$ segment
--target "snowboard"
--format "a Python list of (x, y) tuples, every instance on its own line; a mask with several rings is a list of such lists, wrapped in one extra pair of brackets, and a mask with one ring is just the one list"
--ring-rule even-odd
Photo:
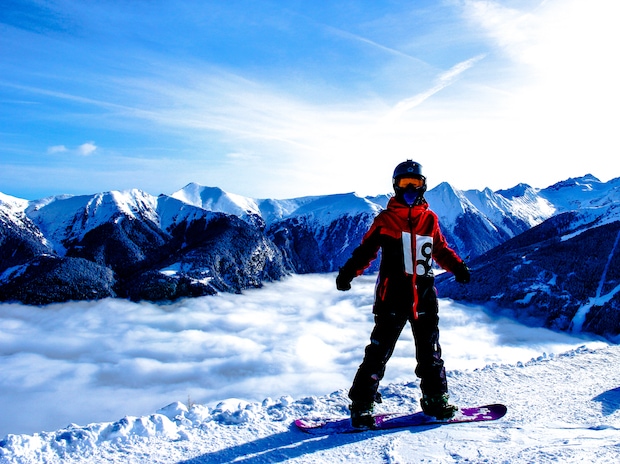
[(362, 432), (369, 430), (384, 430), (419, 426), (461, 423), (498, 420), (507, 413), (507, 407), (502, 404), (491, 404), (477, 407), (460, 408), (452, 418), (443, 420), (417, 412), (412, 414), (402, 413), (383, 413), (372, 415), (375, 419), (375, 425), (372, 429), (364, 428), (355, 428), (351, 426), (350, 418), (321, 418), (317, 419), (303, 418), (295, 420), (295, 426), (302, 431), (310, 434), (323, 435)]

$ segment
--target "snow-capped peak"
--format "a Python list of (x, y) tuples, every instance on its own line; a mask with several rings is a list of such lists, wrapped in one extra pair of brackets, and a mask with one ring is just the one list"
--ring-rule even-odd
[(28, 207), (29, 201), (21, 199), (4, 194), (0, 192), (0, 215), (4, 214), (9, 221), (16, 223), (21, 223), (24, 218), (24, 210)]
[(465, 213), (468, 209), (473, 211), (474, 207), (462, 191), (456, 189), (446, 182), (442, 182), (434, 188), (427, 192), (425, 196), (431, 208), (438, 216), (443, 223), (454, 223), (457, 217)]
[(355, 193), (351, 193), (303, 197), (283, 200), (269, 199), (255, 199), (227, 192), (217, 187), (209, 187), (191, 183), (170, 196), (189, 204), (210, 211), (234, 215), (243, 218), (253, 215), (259, 216), (267, 223), (293, 216), (307, 216), (321, 222), (331, 222), (335, 217), (365, 213), (376, 214), (382, 207), (370, 199), (362, 197)]
[(578, 210), (584, 207), (596, 206), (605, 201), (611, 192), (620, 188), (620, 178), (604, 183), (594, 176), (590, 174), (582, 177), (568, 179), (541, 190), (539, 194), (556, 206), (559, 212)]
[(380, 205), (374, 203), (368, 199), (352, 192), (352, 193), (329, 195), (315, 198), (315, 200), (302, 205), (294, 211), (294, 215), (299, 216), (307, 216), (321, 223), (327, 224), (331, 222), (336, 218), (342, 216), (354, 216), (360, 214), (366, 213), (374, 216), (382, 209)]
[(0, 205), (4, 204), (8, 207), (15, 210), (22, 210), (26, 208), (28, 204), (28, 200), (21, 199), (19, 198), (4, 194), (5, 193), (0, 192)]
[(137, 189), (122, 191), (113, 191), (88, 195), (75, 196), (67, 195), (54, 196), (30, 202), (25, 212), (37, 225), (47, 238), (51, 240), (56, 251), (62, 254), (64, 249), (63, 242), (67, 240), (80, 240), (89, 231), (103, 224), (126, 217), (133, 219), (147, 220), (157, 223), (158, 219), (156, 211), (157, 198)]
[(194, 206), (210, 211), (220, 212), (237, 216), (242, 216), (250, 214), (261, 215), (259, 207), (256, 200), (239, 195), (226, 192), (220, 188), (214, 187), (203, 186), (196, 183), (190, 183), (180, 190), (172, 194), (172, 197)]

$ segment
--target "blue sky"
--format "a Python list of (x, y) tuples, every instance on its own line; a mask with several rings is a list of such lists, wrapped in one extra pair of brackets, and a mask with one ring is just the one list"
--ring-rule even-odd
[(620, 8), (615, 0), (423, 1), (378, 0), (334, 1), (186, 1), (34, 1), (4, 0), (0, 15), (0, 192), (30, 200), (57, 194), (82, 194), (138, 188), (153, 194), (172, 193), (191, 181), (256, 198), (283, 198), (354, 191), (366, 195), (390, 192), (393, 166), (408, 157), (421, 162), (432, 187), (445, 180), (460, 189), (509, 188), (522, 181), (540, 189), (564, 179), (590, 173), (605, 181), (620, 176), (617, 124), (619, 70), (616, 61), (620, 33), (614, 21)]

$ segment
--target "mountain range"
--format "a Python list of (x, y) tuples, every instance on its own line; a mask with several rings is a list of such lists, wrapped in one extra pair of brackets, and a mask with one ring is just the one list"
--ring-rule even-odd
[[(391, 195), (363, 197), (354, 193), (314, 196), (282, 200), (249, 198), (193, 183), (172, 194), (155, 196), (139, 190), (115, 191), (79, 196), (61, 195), (30, 201), (0, 193), (0, 300), (38, 305), (75, 300), (87, 300), (114, 297), (162, 302), (222, 292), (240, 292), (292, 274), (336, 272), (360, 241), (376, 214), (384, 208)], [(587, 331), (611, 337), (620, 334), (620, 254), (617, 249), (620, 233), (620, 178), (602, 182), (590, 174), (538, 189), (522, 183), (509, 190), (459, 190), (444, 182), (425, 193), (429, 204), (437, 214), (448, 242), (471, 265), (473, 281), (467, 286), (455, 283), (450, 274), (439, 275), (437, 285), (441, 297), (485, 304), (529, 322), (563, 330)], [(376, 261), (367, 272), (378, 269)]]

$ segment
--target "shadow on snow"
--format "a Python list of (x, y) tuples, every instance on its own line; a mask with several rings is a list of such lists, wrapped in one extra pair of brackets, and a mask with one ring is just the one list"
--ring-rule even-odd
[[(404, 429), (393, 429), (331, 435), (310, 435), (300, 431), (292, 424), (288, 431), (261, 438), (251, 442), (244, 443), (220, 450), (204, 454), (195, 458), (179, 462), (179, 464), (227, 463), (231, 462), (249, 464), (255, 464), (269, 462), (276, 463), (330, 449), (366, 440), (378, 434), (382, 435), (401, 431)], [(422, 426), (409, 429), (410, 433), (418, 433), (441, 426), (441, 424), (432, 424), (427, 426)]]
[(602, 408), (602, 414), (606, 416), (610, 415), (620, 409), (620, 387), (619, 387), (606, 391), (593, 398), (593, 401), (601, 402)]

